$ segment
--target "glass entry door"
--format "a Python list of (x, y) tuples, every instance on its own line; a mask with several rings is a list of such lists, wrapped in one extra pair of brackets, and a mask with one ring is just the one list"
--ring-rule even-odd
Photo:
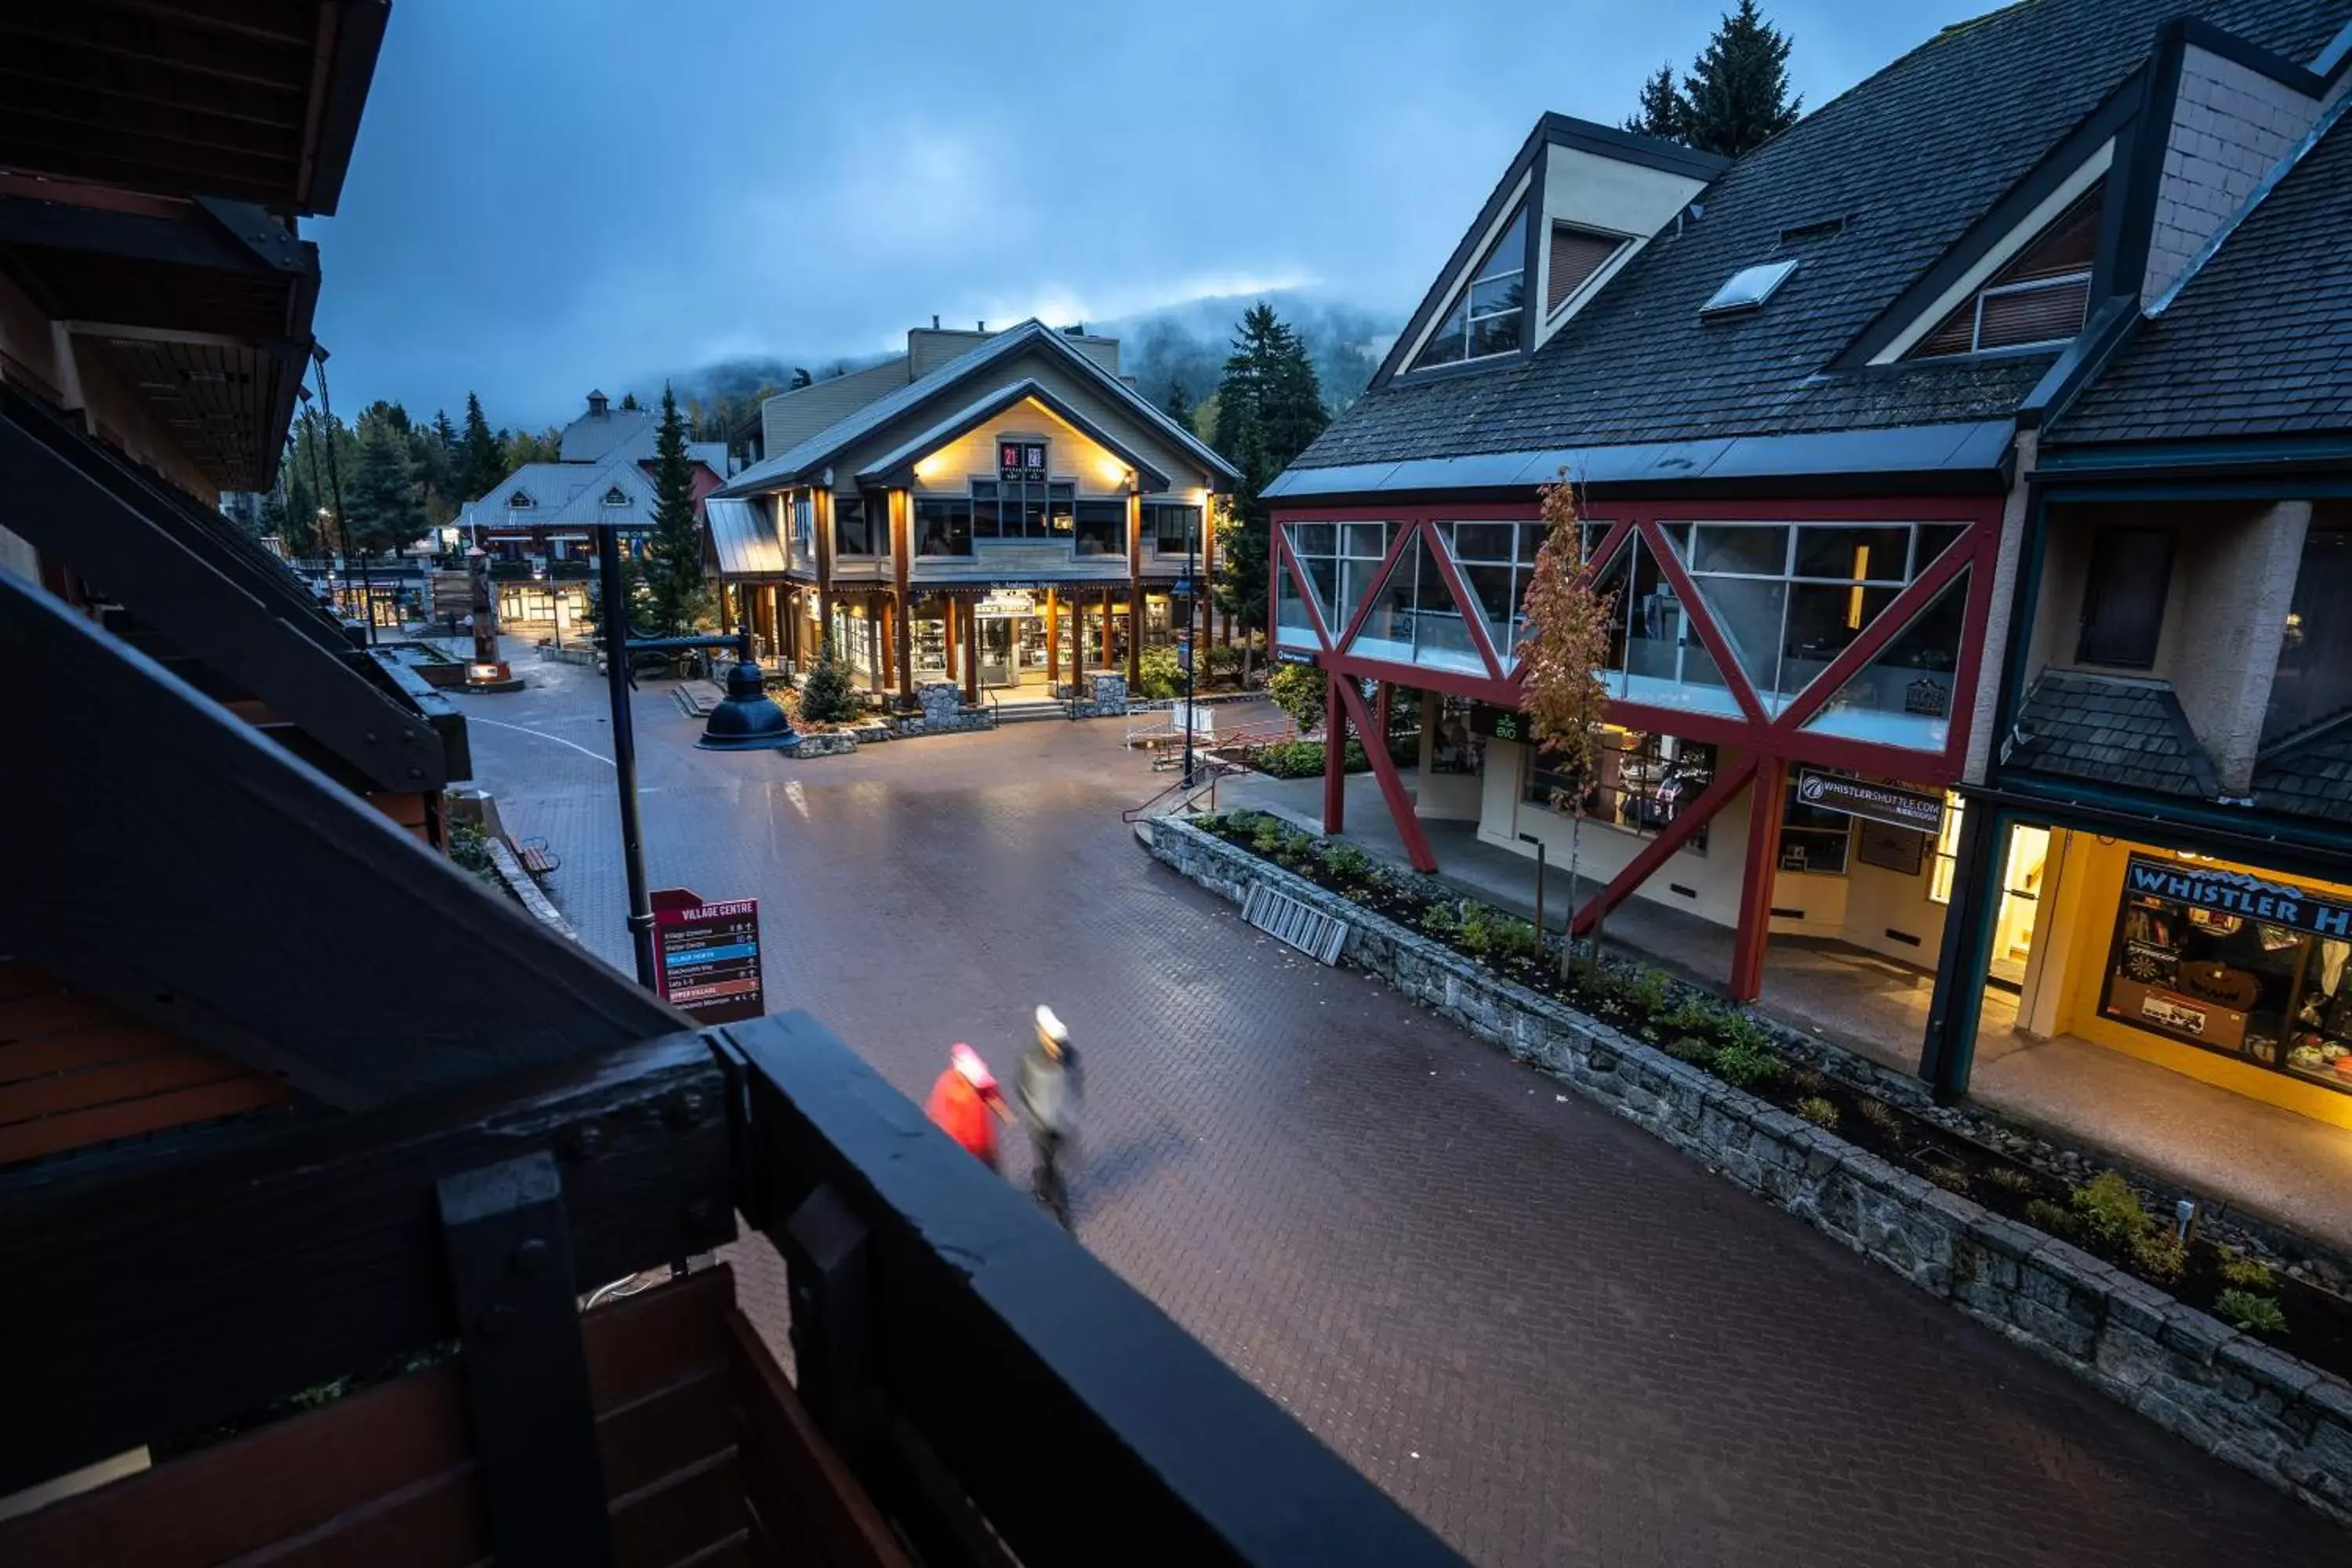
[(2018, 826), (2011, 833), (1989, 971), (1992, 983), (2012, 991), (2022, 985), (2043, 888), (2050, 834), (2044, 827)]
[(986, 687), (1003, 687), (1017, 684), (1018, 672), (1016, 661), (1018, 620), (1013, 617), (982, 616), (977, 618), (977, 683)]

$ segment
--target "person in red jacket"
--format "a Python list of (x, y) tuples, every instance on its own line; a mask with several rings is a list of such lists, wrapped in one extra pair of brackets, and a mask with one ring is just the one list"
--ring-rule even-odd
[(959, 1041), (951, 1047), (950, 1063), (935, 1083), (926, 1105), (926, 1115), (967, 1151), (994, 1171), (999, 1164), (992, 1117), (1010, 1122), (1013, 1118), (991, 1071), (970, 1045)]

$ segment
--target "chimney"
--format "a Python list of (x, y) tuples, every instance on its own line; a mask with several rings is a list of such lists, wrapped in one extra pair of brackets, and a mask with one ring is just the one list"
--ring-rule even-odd
[(934, 313), (932, 320), (932, 324), (933, 330), (939, 330), (940, 322), (940, 319), (939, 315)]
[(980, 320), (976, 321), (976, 330), (983, 332), (987, 331), (984, 320)]
[(589, 417), (603, 419), (608, 416), (608, 398), (600, 391), (592, 391), (587, 397)]

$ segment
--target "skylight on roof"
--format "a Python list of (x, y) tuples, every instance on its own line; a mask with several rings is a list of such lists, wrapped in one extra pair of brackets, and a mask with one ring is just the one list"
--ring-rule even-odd
[(1763, 304), (1797, 268), (1799, 262), (1794, 258), (1747, 267), (1733, 275), (1703, 307), (1700, 313), (1703, 317), (1754, 309)]

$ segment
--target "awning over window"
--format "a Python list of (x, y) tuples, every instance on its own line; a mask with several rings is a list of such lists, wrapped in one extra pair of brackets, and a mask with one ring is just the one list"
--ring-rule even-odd
[(713, 497), (705, 501), (705, 513), (720, 575), (728, 577), (781, 575), (786, 571), (787, 556), (772, 518), (763, 507), (747, 500)]

